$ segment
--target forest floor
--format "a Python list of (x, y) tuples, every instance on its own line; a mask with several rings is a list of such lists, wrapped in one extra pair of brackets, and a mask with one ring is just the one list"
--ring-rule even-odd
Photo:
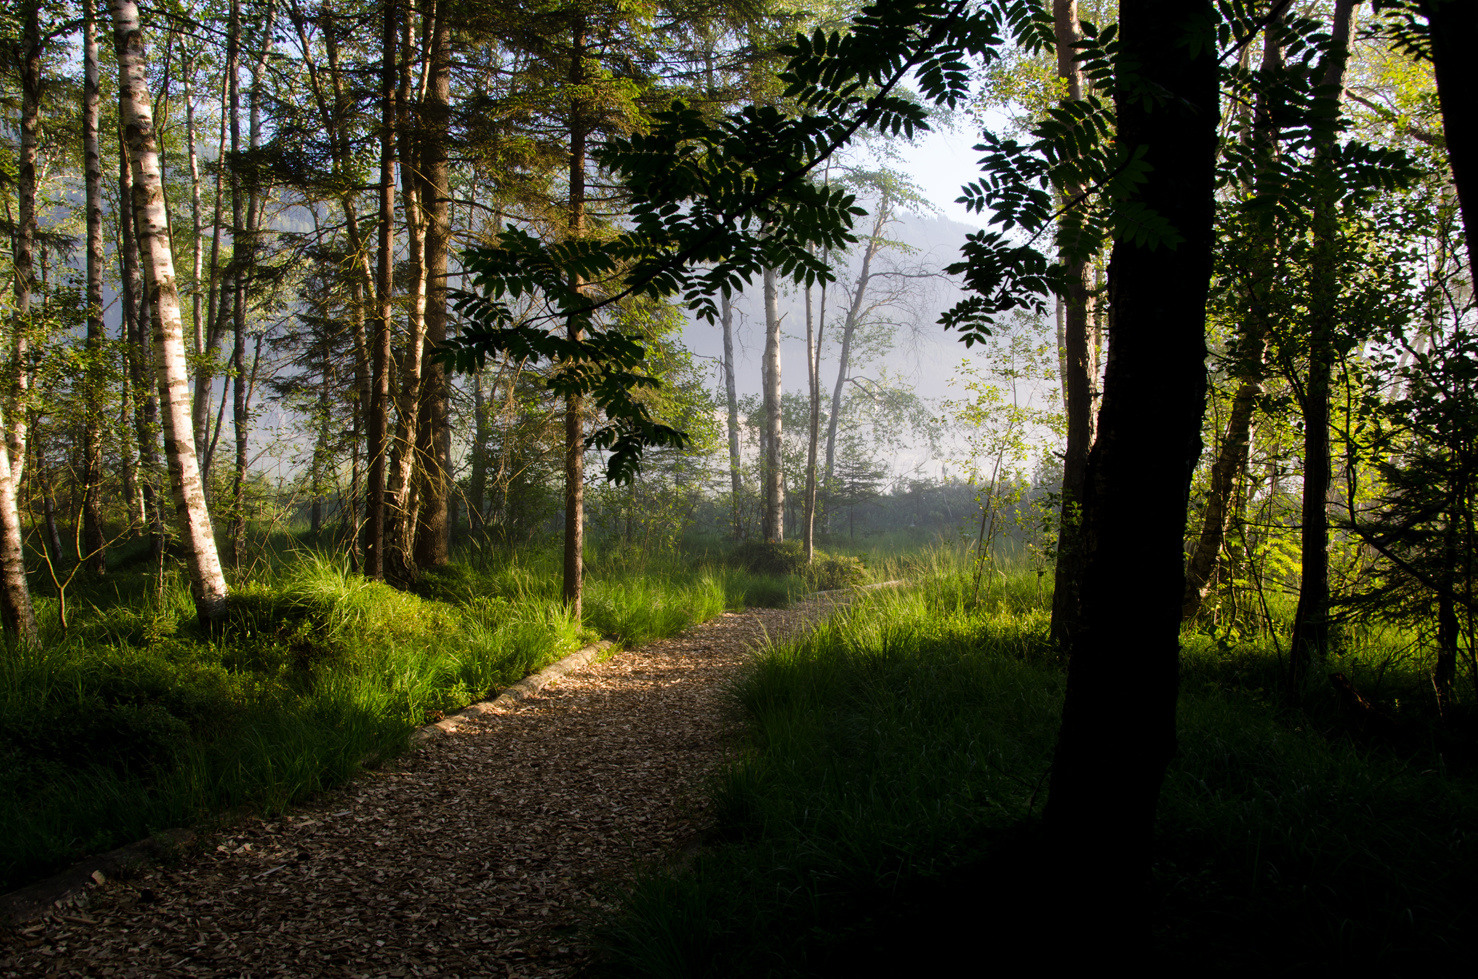
[(796, 634), (828, 614), (839, 597), (819, 596), (791, 608), (728, 613), (670, 639), (631, 649), (571, 674), (527, 700), (483, 714), (277, 819), (254, 818), (222, 831), (171, 866), (156, 866), (90, 890), (83, 903), (27, 923), (0, 938), (0, 976), (565, 976), (579, 973), (593, 955), (582, 938), (599, 910), (639, 869), (679, 857), (699, 840), (708, 820), (701, 788), (725, 757), (725, 685), (763, 642)]

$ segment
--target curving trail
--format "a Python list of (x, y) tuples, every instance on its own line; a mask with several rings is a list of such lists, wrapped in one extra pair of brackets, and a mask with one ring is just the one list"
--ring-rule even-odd
[(723, 757), (723, 686), (757, 645), (804, 629), (846, 598), (826, 596), (790, 609), (727, 614), (679, 635), (585, 667), (521, 703), (487, 712), (284, 817), (237, 824), (174, 867), (154, 867), (94, 889), (75, 907), (59, 908), (0, 937), (0, 977), (107, 976), (555, 977), (576, 974), (589, 959), (579, 932), (605, 894), (643, 864), (673, 858), (706, 822), (698, 787)]

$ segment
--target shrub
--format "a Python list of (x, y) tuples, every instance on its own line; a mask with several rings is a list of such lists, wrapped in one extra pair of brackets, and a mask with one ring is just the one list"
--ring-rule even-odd
[(826, 556), (816, 551), (815, 559), (805, 570), (804, 576), (809, 586), (815, 590), (822, 591), (848, 588), (865, 583), (868, 577), (866, 568), (859, 558), (848, 556)]
[(802, 573), (806, 565), (802, 542), (791, 540), (778, 542), (757, 540), (745, 540), (736, 545), (729, 557), (729, 562), (737, 567), (756, 575), (790, 575)]

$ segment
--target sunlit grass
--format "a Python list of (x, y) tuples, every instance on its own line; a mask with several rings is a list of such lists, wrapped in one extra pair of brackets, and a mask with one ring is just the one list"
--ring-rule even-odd
[(213, 634), (202, 633), (181, 574), (156, 577), (153, 568), (80, 582), (69, 593), (69, 630), (59, 628), (55, 598), (37, 598), (43, 643), (0, 656), (0, 889), (22, 883), (80, 856), (244, 806), (271, 812), (345, 780), (363, 764), (400, 752), (413, 728), (498, 691), (584, 644), (602, 637), (630, 646), (673, 634), (733, 607), (786, 604), (802, 584), (715, 566), (594, 559), (588, 572), (584, 622), (577, 623), (561, 600), (557, 553), (476, 551), (402, 590), (352, 574), (346, 560), (274, 536), (264, 548), (258, 576), (233, 587), (226, 624)]

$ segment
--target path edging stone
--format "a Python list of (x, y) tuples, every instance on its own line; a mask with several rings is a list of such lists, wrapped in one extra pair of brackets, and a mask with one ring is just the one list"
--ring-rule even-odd
[(506, 688), (494, 698), (478, 702), (412, 732), (409, 743), (416, 745), (444, 735), (455, 733), (462, 724), (533, 697), (550, 684), (597, 659), (614, 645), (611, 641), (602, 640), (568, 655), (541, 670)]

